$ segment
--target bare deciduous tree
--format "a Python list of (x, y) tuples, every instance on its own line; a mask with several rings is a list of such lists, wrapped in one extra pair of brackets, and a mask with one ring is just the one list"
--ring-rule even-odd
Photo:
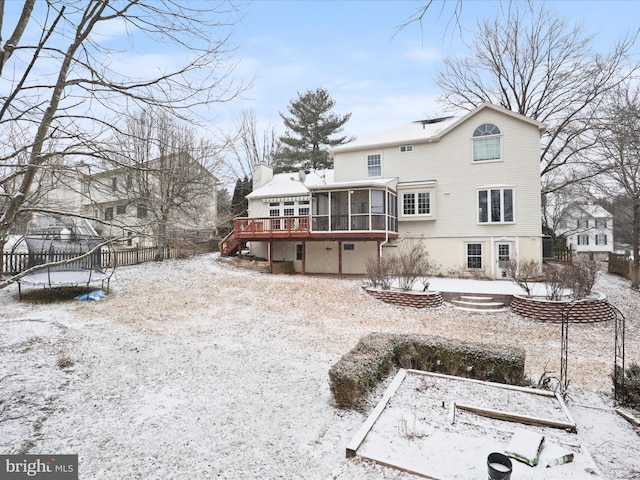
[(598, 173), (582, 167), (598, 141), (598, 115), (606, 95), (638, 70), (638, 61), (631, 59), (637, 36), (636, 32), (621, 39), (609, 53), (603, 55), (594, 51), (591, 37), (578, 26), (568, 28), (566, 20), (554, 16), (543, 6), (510, 3), (508, 9), (494, 19), (481, 22), (469, 56), (461, 58), (453, 56), (445, 58), (445, 67), (439, 74), (437, 83), (442, 90), (442, 101), (454, 109), (471, 110), (484, 102), (493, 103), (546, 124), (547, 129), (542, 139), (541, 169), (544, 194)]
[(597, 160), (599, 167), (605, 170), (605, 174), (593, 184), (601, 193), (603, 197), (611, 199), (621, 195), (630, 201), (632, 208), (632, 226), (631, 230), (633, 263), (632, 288), (636, 289), (640, 288), (640, 128), (640, 90), (628, 85), (616, 90), (610, 97), (604, 112), (601, 137), (599, 145), (599, 153)]
[[(11, 14), (6, 14), (5, 8), (15, 9), (17, 3), (0, 1), (0, 38), (7, 39), (0, 46), (0, 137), (13, 141), (0, 143), (0, 252), (9, 233), (33, 198), (34, 187), (53, 159), (68, 159), (74, 156), (108, 158), (112, 153), (107, 141), (123, 114), (133, 110), (154, 107), (168, 110), (184, 118), (194, 115), (196, 107), (232, 100), (243, 88), (229, 79), (234, 66), (228, 59), (231, 52), (230, 29), (238, 15), (237, 7), (223, 3), (192, 4), (170, 0), (123, 0), (118, 2), (62, 0), (56, 2), (25, 0), (13, 23)], [(150, 42), (157, 46), (153, 57), (145, 50), (136, 57), (133, 52), (138, 46)], [(113, 32), (126, 32), (130, 39), (126, 46), (119, 42)], [(165, 56), (157, 55), (160, 45)]]
[[(122, 226), (137, 231), (146, 225), (151, 232), (158, 250), (157, 259), (163, 259), (164, 247), (168, 245), (168, 228), (191, 228), (206, 227), (214, 229), (216, 186), (218, 180), (212, 173), (221, 169), (222, 163), (220, 152), (223, 148), (210, 140), (198, 137), (193, 129), (161, 110), (149, 109), (128, 120), (125, 131), (118, 134), (114, 140), (119, 153), (106, 162), (107, 169), (100, 182), (92, 186), (106, 192), (114, 190), (114, 179), (123, 183), (119, 188), (118, 198), (135, 209), (138, 222), (142, 216), (143, 222)], [(117, 171), (120, 177), (112, 176)], [(114, 197), (112, 192), (106, 196)]]
[(268, 125), (262, 133), (258, 131), (257, 119), (253, 110), (249, 110), (242, 113), (241, 117), (238, 121), (236, 131), (234, 137), (229, 140), (230, 149), (229, 156), (231, 157), (228, 161), (231, 174), (233, 178), (241, 179), (245, 177), (251, 178), (254, 168), (259, 164), (271, 165), (273, 161), (273, 156), (279, 147), (278, 135), (275, 127)]

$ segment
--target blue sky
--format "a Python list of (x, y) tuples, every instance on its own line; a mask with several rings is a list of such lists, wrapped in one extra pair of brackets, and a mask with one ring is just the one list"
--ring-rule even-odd
[[(456, 1), (435, 2), (423, 24), (422, 31), (417, 23), (398, 32), (398, 26), (405, 22), (426, 0), (411, 1), (281, 1), (257, 0), (247, 6), (245, 18), (234, 29), (234, 39), (239, 45), (238, 55), (242, 58), (236, 73), (246, 79), (253, 78), (253, 88), (245, 94), (246, 100), (226, 106), (226, 113), (219, 119), (225, 122), (242, 110), (253, 109), (261, 126), (274, 125), (280, 133), (285, 133), (278, 112), (286, 113), (288, 102), (300, 92), (325, 87), (336, 102), (335, 110), (340, 113), (353, 113), (345, 127), (345, 134), (362, 137), (415, 120), (444, 114), (443, 106), (436, 102), (439, 92), (434, 81), (442, 63), (443, 56), (451, 53), (464, 54), (473, 37), (477, 20), (493, 15), (508, 2), (473, 0), (463, 0), (462, 15), (463, 36), (449, 20)], [(572, 23), (582, 23), (586, 33), (595, 35), (595, 45), (604, 50), (610, 48), (623, 33), (640, 25), (640, 1), (588, 1), (572, 0), (547, 2), (548, 7)]]
[[(230, 103), (212, 106), (206, 116), (216, 115), (210, 121), (211, 131), (232, 129), (243, 111), (253, 110), (258, 120), (258, 131), (274, 126), (280, 135), (285, 132), (278, 112), (286, 113), (289, 101), (301, 93), (321, 87), (326, 88), (336, 103), (335, 111), (342, 114), (351, 113), (352, 117), (345, 127), (344, 134), (362, 138), (408, 122), (445, 114), (444, 107), (436, 101), (439, 93), (434, 81), (443, 64), (443, 57), (452, 53), (464, 55), (473, 39), (477, 21), (494, 15), (509, 4), (509, 0), (462, 0), (462, 33), (450, 20), (458, 0), (435, 0), (422, 25), (412, 24), (399, 32), (398, 27), (409, 19), (428, 0), (318, 0), (310, 1), (280, 0), (255, 0), (242, 3), (243, 18), (232, 27), (231, 43), (238, 46), (231, 59), (238, 63), (233, 76), (244, 83), (252, 81), (252, 87), (242, 98)], [(582, 23), (586, 33), (595, 35), (595, 45), (603, 51), (610, 49), (621, 35), (640, 26), (640, 0), (607, 1), (557, 0), (546, 3), (548, 7), (572, 23)], [(184, 52), (178, 53), (168, 46), (147, 43), (143, 37), (120, 22), (114, 20), (95, 36), (104, 45), (117, 47), (120, 51), (108, 60), (111, 68), (122, 75), (150, 72), (155, 76), (159, 68), (184, 62)], [(4, 29), (5, 38), (11, 21), (21, 9), (21, 2), (9, 1)], [(35, 39), (40, 33), (37, 23), (32, 21), (24, 36)], [(211, 0), (199, 0), (199, 7), (216, 4)], [(44, 3), (38, 3), (35, 11), (45, 12)]]

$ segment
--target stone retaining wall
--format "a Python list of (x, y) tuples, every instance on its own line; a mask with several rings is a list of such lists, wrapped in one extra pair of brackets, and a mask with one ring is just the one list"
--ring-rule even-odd
[[(555, 301), (514, 295), (510, 305), (511, 311), (526, 318), (545, 322), (558, 323), (562, 323), (562, 316), (564, 309), (572, 302), (568, 300), (564, 301)], [(568, 319), (570, 323), (591, 323), (615, 320), (615, 312), (607, 306), (605, 295), (600, 295), (599, 299), (587, 300), (575, 304), (570, 311)]]
[(390, 304), (401, 306), (417, 308), (433, 308), (443, 305), (443, 299), (440, 292), (422, 292), (374, 289), (369, 287), (364, 286), (365, 291), (377, 299)]

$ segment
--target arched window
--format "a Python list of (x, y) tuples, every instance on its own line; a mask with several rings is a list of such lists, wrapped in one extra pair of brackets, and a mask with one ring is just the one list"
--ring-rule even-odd
[(483, 123), (474, 130), (473, 137), (473, 160), (476, 161), (499, 160), (501, 157), (501, 143), (500, 130), (496, 125), (489, 123)]

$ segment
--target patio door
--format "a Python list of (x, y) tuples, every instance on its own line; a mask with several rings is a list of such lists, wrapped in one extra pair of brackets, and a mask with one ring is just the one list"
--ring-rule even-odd
[(512, 257), (512, 242), (498, 242), (496, 245), (496, 256), (497, 260), (496, 277), (498, 279), (504, 279), (509, 278), (508, 273), (508, 265)]

